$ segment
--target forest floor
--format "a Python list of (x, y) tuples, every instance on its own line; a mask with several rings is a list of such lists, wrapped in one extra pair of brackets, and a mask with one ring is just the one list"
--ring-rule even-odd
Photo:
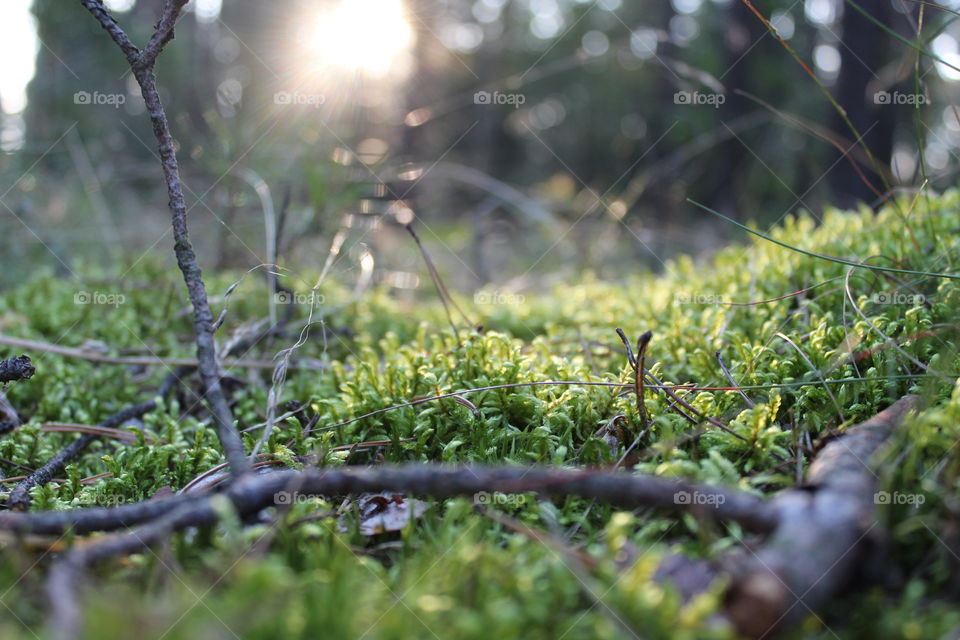
[[(956, 638), (960, 634), (958, 497), (960, 416), (958, 325), (960, 293), (955, 280), (932, 275), (953, 273), (960, 256), (959, 193), (902, 200), (878, 212), (829, 212), (786, 219), (770, 237), (806, 251), (925, 275), (869, 269), (802, 254), (759, 238), (721, 251), (706, 265), (679, 258), (663, 274), (610, 283), (589, 278), (534, 295), (490, 290), (469, 301), (455, 296), (471, 322), (454, 315), (452, 331), (439, 300), (401, 301), (384, 288), (355, 293), (332, 282), (315, 295), (291, 278), (279, 280), (297, 294), (277, 306), (293, 315), (285, 330), (237, 354), (245, 363), (227, 366), (233, 411), (249, 452), (256, 448), (272, 405), (277, 424), (259, 451), (263, 468), (425, 462), (556, 466), (570, 468), (627, 466), (639, 472), (732, 488), (763, 497), (800, 485), (812, 459), (826, 442), (912, 392), (926, 407), (896, 431), (876, 462), (879, 522), (886, 534), (884, 562), (863, 588), (801, 621), (786, 638)], [(183, 531), (155, 549), (98, 565), (81, 587), (85, 638), (400, 638), (415, 637), (662, 638), (698, 640), (736, 636), (717, 619), (722, 583), (688, 602), (652, 576), (668, 552), (715, 559), (744, 540), (744, 529), (653, 508), (628, 511), (580, 497), (548, 498), (527, 492), (446, 499), (331, 496), (297, 500), (242, 522), (225, 505), (218, 524)], [(155, 396), (172, 358), (193, 358), (192, 324), (179, 274), (150, 259), (122, 277), (94, 272), (84, 283), (44, 273), (0, 295), (1, 335), (84, 350), (88, 357), (6, 346), (4, 357), (28, 353), (37, 368), (34, 378), (9, 384), (5, 396), (24, 423), (0, 438), (3, 492), (109, 415)], [(194, 382), (177, 388), (156, 409), (101, 436), (50, 483), (32, 490), (32, 511), (110, 506), (176, 492), (208, 490), (223, 478), (214, 471), (225, 461)], [(53, 558), (85, 537), (1, 534), (0, 635), (5, 638), (45, 637), (49, 595), (43, 585)], [(267, 296), (262, 276), (223, 273), (206, 276), (214, 313), (229, 309), (218, 337), (221, 351), (263, 329)], [(704, 390), (680, 392), (693, 414), (656, 389), (646, 390), (642, 416), (630, 388), (581, 383), (631, 383), (633, 373), (616, 328), (632, 339), (651, 330), (645, 365), (666, 385), (694, 384)], [(273, 355), (295, 343), (310, 319), (307, 340), (293, 351), (283, 384), (272, 384)], [(368, 515), (371, 509), (387, 510), (384, 533)]]

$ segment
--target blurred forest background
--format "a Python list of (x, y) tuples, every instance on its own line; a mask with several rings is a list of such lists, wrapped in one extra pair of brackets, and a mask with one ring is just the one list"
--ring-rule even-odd
[[(332, 244), (341, 249), (333, 271), (349, 284), (374, 260), (373, 278), (405, 292), (430, 285), (420, 255), (402, 225), (414, 221), (447, 281), (463, 292), (492, 284), (514, 292), (592, 271), (603, 277), (663, 268), (664, 261), (682, 252), (702, 256), (743, 234), (686, 202), (689, 197), (739, 219), (770, 225), (792, 210), (879, 203), (889, 188), (947, 187), (955, 182), (960, 122), (951, 101), (960, 79), (956, 15), (940, 5), (902, 0), (857, 4), (836, 0), (759, 0), (754, 5), (837, 99), (877, 160), (875, 165), (815, 83), (743, 1), (734, 0), (329, 0), (193, 0), (157, 70), (179, 149), (193, 233), (204, 267), (248, 268), (274, 260), (268, 238), (280, 227), (279, 264), (307, 271), (321, 269)], [(45, 265), (68, 274), (82, 265), (131, 265), (151, 249), (171, 260), (167, 200), (143, 102), (114, 44), (76, 1), (4, 0), (0, 211), (5, 219), (3, 285)], [(106, 3), (138, 44), (145, 41), (159, 13), (159, 0), (113, 0)], [(924, 58), (894, 35), (926, 47), (949, 65)]]

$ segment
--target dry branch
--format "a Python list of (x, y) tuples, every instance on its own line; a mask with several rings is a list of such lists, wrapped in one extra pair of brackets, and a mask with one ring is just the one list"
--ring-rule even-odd
[[(582, 496), (627, 508), (650, 507), (688, 511), (720, 520), (737, 521), (751, 531), (768, 532), (776, 526), (775, 513), (762, 498), (733, 490), (696, 485), (681, 481), (620, 472), (565, 470), (522, 467), (469, 467), (447, 468), (435, 465), (416, 465), (362, 469), (313, 469), (300, 472), (285, 470), (256, 475), (230, 486), (224, 494), (232, 501), (240, 515), (247, 515), (292, 498), (292, 494), (336, 496), (354, 493), (391, 491), (445, 498), (473, 495), (486, 492), (532, 492), (551, 497)], [(196, 504), (195, 516), (201, 520), (186, 525), (200, 524), (215, 513), (209, 503), (210, 494), (166, 498), (108, 508), (93, 508), (51, 512), (21, 513), (0, 513), (0, 530), (26, 533), (59, 535), (70, 529), (78, 533), (114, 530), (145, 522), (187, 503)], [(693, 504), (684, 497), (696, 494), (704, 497), (703, 504)], [(291, 495), (276, 501), (278, 491)]]
[(106, 10), (100, 0), (80, 0), (81, 4), (89, 10), (124, 53), (139, 85), (159, 148), (159, 154), (168, 191), (177, 262), (182, 273), (194, 311), (194, 326), (196, 337), (198, 367), (206, 398), (214, 418), (222, 448), (234, 474), (239, 475), (250, 469), (241, 439), (234, 425), (232, 413), (221, 385), (214, 338), (214, 321), (207, 297), (200, 267), (189, 236), (185, 205), (174, 142), (157, 88), (154, 67), (158, 55), (174, 35), (174, 26), (187, 0), (164, 0), (162, 15), (153, 35), (144, 49), (140, 51)]
[[(442, 498), (477, 494), (490, 491), (517, 492), (533, 491), (550, 496), (581, 495), (629, 508), (648, 506), (691, 510), (718, 518), (739, 521), (752, 530), (769, 531), (775, 524), (774, 515), (762, 500), (751, 495), (708, 487), (696, 487), (683, 482), (623, 473), (487, 467), (448, 469), (431, 465), (414, 465), (405, 467), (362, 470), (329, 470), (285, 471), (256, 476), (245, 474), (228, 487), (223, 495), (231, 501), (239, 516), (250, 515), (264, 508), (292, 504), (294, 495), (343, 495), (387, 490), (429, 495)], [(75, 637), (81, 625), (81, 607), (76, 595), (86, 568), (97, 562), (142, 551), (166, 541), (172, 533), (185, 528), (214, 523), (219, 515), (211, 496), (182, 496), (110, 509), (92, 509), (63, 513), (24, 514), (16, 513), (0, 514), (0, 527), (22, 533), (60, 533), (68, 526), (87, 531), (95, 523), (102, 528), (106, 525), (126, 526), (138, 519), (148, 523), (126, 533), (111, 535), (71, 550), (53, 565), (45, 585), (52, 609), (53, 636), (65, 640)], [(711, 497), (706, 507), (677, 499), (682, 492), (700, 492)]]
[(806, 486), (781, 493), (774, 501), (779, 523), (762, 549), (743, 558), (735, 571), (727, 602), (727, 615), (743, 635), (760, 638), (781, 629), (823, 606), (858, 578), (876, 548), (878, 530), (876, 516), (876, 476), (871, 465), (874, 456), (890, 437), (909, 411), (920, 404), (917, 396), (907, 396), (867, 421), (848, 429), (843, 436), (830, 442), (818, 455), (810, 469)]

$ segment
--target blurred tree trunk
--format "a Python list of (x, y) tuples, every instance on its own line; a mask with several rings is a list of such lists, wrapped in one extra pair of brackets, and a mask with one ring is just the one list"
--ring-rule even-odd
[[(508, 130), (507, 119), (514, 109), (492, 104), (473, 104), (470, 111), (477, 123), (463, 141), (469, 147), (472, 167), (513, 185), (524, 173), (525, 144), (516, 135)], [(515, 45), (514, 38), (518, 36), (516, 25), (522, 24), (517, 3), (510, 1), (503, 8), (503, 30), (498, 39), (499, 45), (482, 46), (468, 63), (480, 79), (470, 78), (479, 86), (490, 92), (525, 92), (525, 86), (515, 89), (498, 84), (516, 70), (511, 52)], [(487, 260), (485, 247), (498, 226), (495, 219), (508, 229), (517, 229), (525, 223), (510, 209), (501, 207), (499, 202), (473, 190), (466, 196), (473, 208), (471, 218), (472, 232), (470, 254), (471, 267), (476, 285), (483, 285), (493, 280), (495, 275)]]
[(28, 87), (28, 106), (24, 115), (27, 129), (24, 150), (28, 157), (43, 158), (40, 166), (63, 170), (71, 165), (68, 155), (50, 147), (74, 123), (83, 137), (103, 142), (106, 121), (116, 118), (116, 108), (108, 105), (92, 105), (84, 102), (83, 94), (125, 93), (125, 61), (108, 37), (103, 39), (100, 27), (92, 21), (80, 3), (57, 0), (33, 0), (32, 11), (36, 20), (37, 36), (42, 44), (37, 53), (36, 72)]
[[(724, 123), (729, 123), (758, 107), (744, 96), (737, 94), (735, 90), (750, 90), (751, 80), (751, 56), (747, 52), (761, 38), (765, 38), (765, 29), (742, 1), (736, 0), (729, 3), (725, 14), (724, 47), (726, 54), (726, 70), (720, 79), (725, 88), (725, 101), (721, 109), (721, 115)], [(746, 167), (752, 159), (742, 141), (736, 137), (732, 137), (720, 146), (721, 155), (725, 160), (720, 171), (714, 174), (714, 186), (717, 190), (721, 210), (740, 211), (743, 204), (741, 194), (745, 184)]]
[[(863, 143), (884, 167), (889, 166), (892, 154), (898, 112), (905, 109), (891, 105), (878, 105), (874, 98), (875, 90), (883, 88), (879, 81), (881, 69), (899, 53), (901, 46), (857, 11), (840, 3), (843, 10), (839, 49), (841, 56), (841, 69), (833, 92), (838, 101), (845, 109), (850, 120), (863, 136)], [(863, 181), (845, 157), (831, 170), (829, 178), (835, 196), (834, 204), (841, 207), (853, 207), (859, 202), (873, 203), (878, 197)], [(893, 10), (893, 3), (868, 3), (867, 8), (875, 18), (892, 28), (904, 23), (903, 15)], [(832, 117), (832, 130), (852, 141), (853, 135), (838, 113)], [(883, 190), (883, 182), (870, 165), (860, 167), (878, 190)], [(840, 154), (834, 154), (830, 162), (836, 161)]]

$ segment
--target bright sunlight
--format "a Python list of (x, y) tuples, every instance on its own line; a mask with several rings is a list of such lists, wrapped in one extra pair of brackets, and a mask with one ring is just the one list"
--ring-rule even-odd
[(307, 39), (307, 44), (313, 55), (318, 66), (359, 72), (372, 77), (385, 77), (407, 52), (413, 40), (413, 35), (402, 0), (342, 0), (331, 9), (320, 11)]

